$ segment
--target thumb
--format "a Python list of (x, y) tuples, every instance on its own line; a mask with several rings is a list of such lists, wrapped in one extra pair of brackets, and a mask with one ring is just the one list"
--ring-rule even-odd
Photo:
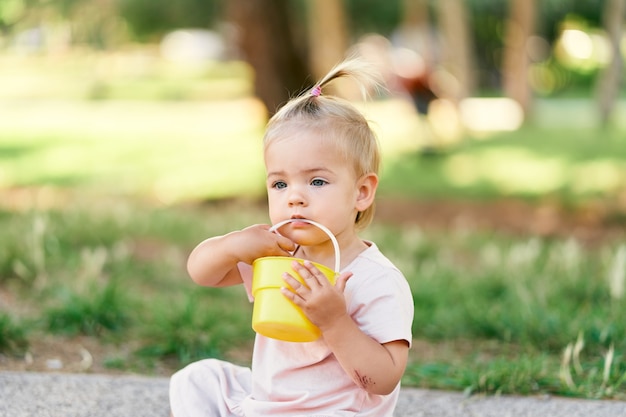
[(343, 293), (344, 292), (347, 281), (353, 276), (353, 272), (343, 272), (336, 278), (335, 287), (337, 289), (341, 292)]

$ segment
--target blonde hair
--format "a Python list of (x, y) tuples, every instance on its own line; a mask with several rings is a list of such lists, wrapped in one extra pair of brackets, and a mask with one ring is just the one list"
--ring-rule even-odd
[[(380, 75), (367, 63), (357, 58), (350, 58), (338, 64), (311, 89), (305, 91), (285, 104), (268, 122), (263, 141), (264, 151), (276, 140), (293, 134), (294, 128), (315, 130), (323, 138), (330, 140), (335, 144), (345, 161), (352, 164), (357, 178), (370, 173), (378, 174), (380, 166), (380, 152), (376, 135), (363, 115), (350, 102), (335, 96), (321, 94), (323, 89), (334, 80), (343, 77), (351, 77), (356, 80), (365, 97), (369, 88), (377, 88), (382, 85)], [(358, 213), (355, 222), (358, 228), (364, 228), (371, 222), (374, 212), (374, 203), (368, 209)]]

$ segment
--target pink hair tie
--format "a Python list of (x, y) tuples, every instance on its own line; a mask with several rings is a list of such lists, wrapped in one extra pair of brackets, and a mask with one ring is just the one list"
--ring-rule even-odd
[(321, 86), (317, 85), (312, 89), (310, 94), (315, 97), (319, 97), (321, 95), (322, 91)]

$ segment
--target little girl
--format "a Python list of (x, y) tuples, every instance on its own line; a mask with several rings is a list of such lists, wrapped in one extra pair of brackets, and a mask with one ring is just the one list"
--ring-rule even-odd
[[(288, 342), (256, 335), (251, 369), (215, 359), (203, 360), (189, 365), (172, 376), (170, 387), (171, 410), (174, 417), (209, 416), (273, 416), (358, 416), (379, 417), (392, 416), (396, 404), (412, 338), (413, 301), (408, 283), (400, 271), (382, 254), (374, 243), (360, 239), (357, 232), (367, 226), (372, 219), (380, 156), (376, 137), (364, 117), (349, 102), (322, 93), (328, 83), (340, 77), (353, 76), (363, 88), (377, 84), (377, 74), (363, 62), (352, 58), (335, 67), (309, 91), (290, 101), (270, 119), (264, 138), (264, 155), (270, 219), (273, 224), (290, 219), (277, 235), (266, 225), (255, 225), (201, 242), (188, 257), (188, 273), (200, 285), (218, 287), (243, 284), (250, 295), (253, 260), (267, 256), (294, 256), (308, 260), (302, 264), (294, 261), (292, 273), (284, 275), (283, 295), (301, 308), (310, 321), (320, 329), (322, 337), (312, 342)], [(309, 260), (332, 267), (335, 254), (331, 238), (314, 225), (297, 219), (311, 220), (327, 227), (336, 238), (340, 248), (341, 270), (333, 286)], [(294, 276), (302, 277), (302, 285)]]

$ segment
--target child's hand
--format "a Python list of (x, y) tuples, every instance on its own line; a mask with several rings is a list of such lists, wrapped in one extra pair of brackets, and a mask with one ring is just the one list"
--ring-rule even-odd
[(237, 262), (244, 262), (251, 264), (257, 258), (268, 256), (290, 256), (290, 252), (295, 250), (295, 244), (290, 239), (271, 232), (269, 225), (254, 225), (241, 230), (235, 231), (225, 235), (212, 237), (202, 242), (193, 250), (188, 259), (187, 264), (188, 273), (195, 282), (201, 285), (215, 287), (234, 285), (242, 283), (242, 278), (237, 267)]
[(325, 275), (309, 261), (305, 261), (304, 265), (294, 260), (292, 264), (293, 270), (305, 281), (305, 286), (288, 273), (283, 274), (283, 278), (293, 291), (287, 288), (282, 289), (283, 294), (301, 308), (310, 321), (324, 332), (324, 330), (332, 327), (339, 319), (344, 317), (347, 313), (345, 300), (343, 295), (347, 280), (352, 276), (352, 272), (344, 272), (338, 276), (334, 286), (330, 283)]
[(256, 224), (234, 233), (237, 233), (236, 248), (242, 261), (251, 264), (255, 259), (268, 256), (291, 256), (291, 252), (297, 247), (290, 239), (270, 231), (270, 225)]

